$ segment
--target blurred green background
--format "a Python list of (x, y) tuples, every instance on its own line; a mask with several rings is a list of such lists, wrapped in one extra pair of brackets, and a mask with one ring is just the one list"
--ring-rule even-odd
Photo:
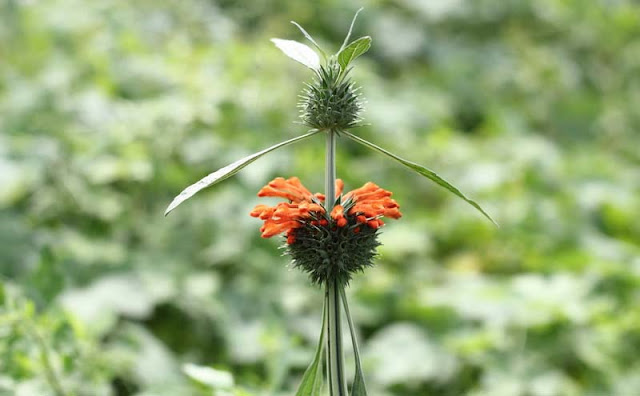
[(367, 99), (365, 120), (372, 125), (355, 131), (363, 137), (437, 171), (483, 205), (502, 226), (496, 229), (472, 208), (423, 178), (348, 140), (339, 140), (339, 173), (350, 190), (370, 180), (394, 192), (405, 216), (385, 227), (378, 265), (355, 279), (349, 289), (371, 395), (559, 396), (564, 395), (637, 396), (640, 388), (640, 118), (640, 7), (636, 1), (520, 0), (445, 0), (313, 1), (258, 0), (253, 2), (186, 0), (166, 1), (0, 0), (0, 395), (291, 395), (313, 353), (320, 326), (322, 291), (288, 266), (276, 241), (259, 238), (260, 222), (248, 216), (260, 187), (273, 177), (297, 175), (314, 192), (323, 186), (323, 141), (320, 135), (273, 153), (223, 183), (199, 194), (166, 218), (161, 215), (172, 198), (186, 186), (219, 167), (269, 145), (305, 132), (296, 122), (296, 98), (311, 72), (286, 57), (267, 40), (272, 37), (305, 40), (289, 20), (300, 22), (326, 49), (338, 50), (356, 8), (365, 5), (353, 36), (372, 35), (372, 50), (357, 61), (353, 76)]

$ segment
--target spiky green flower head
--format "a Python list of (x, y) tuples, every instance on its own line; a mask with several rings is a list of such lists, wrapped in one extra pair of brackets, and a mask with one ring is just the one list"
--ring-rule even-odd
[(307, 272), (313, 283), (322, 284), (336, 279), (342, 284), (347, 284), (353, 275), (372, 265), (376, 254), (376, 249), (380, 244), (378, 240), (379, 230), (384, 224), (382, 217), (395, 218), (402, 217), (397, 202), (391, 198), (391, 193), (370, 182), (343, 195), (343, 183), (339, 178), (336, 182), (336, 200), (330, 210), (326, 210), (324, 194), (311, 194), (296, 177), (288, 179), (276, 178), (260, 190), (258, 197), (280, 197), (289, 200), (273, 207), (266, 205), (257, 205), (250, 215), (259, 218), (265, 222), (261, 229), (263, 237), (268, 238), (282, 233), (286, 235), (285, 251), (292, 259), (293, 266)]
[[(293, 229), (287, 236), (286, 253), (291, 257), (293, 267), (298, 268), (308, 274), (311, 282), (319, 285), (324, 284), (329, 280), (337, 279), (340, 283), (346, 285), (355, 273), (363, 272), (365, 268), (372, 266), (377, 253), (376, 249), (380, 244), (378, 237), (380, 229), (377, 222), (373, 227), (359, 222), (356, 215), (345, 215), (346, 223), (339, 226), (337, 221), (328, 216), (326, 210), (323, 214), (312, 216), (319, 219), (303, 223), (301, 227)], [(348, 213), (352, 209), (354, 201), (347, 201), (344, 207)]]
[(317, 70), (312, 82), (307, 84), (302, 94), (299, 106), (301, 110), (302, 123), (314, 129), (339, 131), (346, 130), (358, 125), (362, 120), (361, 115), (363, 108), (361, 96), (355, 84), (347, 75), (351, 69), (343, 70), (338, 62), (333, 60), (322, 66)]
[(371, 37), (365, 36), (348, 43), (357, 16), (357, 12), (342, 46), (336, 54), (328, 56), (310, 35), (299, 25), (293, 22), (313, 45), (322, 57), (323, 63), (315, 51), (306, 45), (292, 40), (272, 39), (275, 45), (291, 58), (301, 63), (314, 71), (314, 77), (311, 83), (307, 83), (301, 95), (300, 107), (302, 123), (316, 130), (330, 130), (336, 132), (345, 131), (358, 125), (362, 119), (363, 103), (359, 89), (348, 76), (351, 70), (350, 63), (358, 57), (368, 51), (371, 45)]

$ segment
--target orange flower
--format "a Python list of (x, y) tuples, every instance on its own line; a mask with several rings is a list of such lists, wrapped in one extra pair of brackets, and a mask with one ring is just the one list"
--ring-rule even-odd
[(286, 179), (279, 177), (270, 182), (258, 192), (258, 197), (279, 197), (287, 199), (290, 202), (283, 202), (278, 204), (274, 207), (270, 207), (266, 205), (258, 205), (251, 211), (250, 215), (265, 221), (264, 225), (260, 229), (263, 238), (268, 238), (281, 233), (287, 232), (289, 244), (296, 240), (291, 231), (302, 226), (306, 219), (323, 215), (326, 211), (319, 203), (318, 198), (313, 196), (310, 191), (303, 186), (297, 177)]
[(340, 227), (344, 227), (348, 222), (344, 215), (344, 207), (339, 204), (335, 206), (334, 207), (330, 214), (331, 218), (336, 221), (337, 226)]
[(288, 245), (296, 242), (295, 230), (304, 226), (329, 228), (334, 227), (343, 228), (349, 226), (355, 234), (361, 231), (360, 225), (366, 225), (373, 230), (385, 225), (380, 217), (400, 218), (401, 214), (397, 202), (389, 197), (393, 194), (370, 182), (359, 188), (342, 195), (344, 184), (340, 179), (336, 179), (336, 198), (341, 197), (339, 204), (335, 205), (327, 217), (327, 211), (323, 205), (326, 197), (321, 193), (313, 194), (303, 186), (297, 176), (286, 179), (279, 177), (269, 183), (259, 191), (258, 197), (279, 197), (285, 199), (289, 202), (282, 202), (273, 207), (264, 204), (258, 205), (250, 212), (251, 216), (263, 220), (264, 224), (260, 230), (264, 239), (286, 232)]
[(354, 190), (346, 194), (343, 198), (353, 200), (354, 204), (349, 210), (348, 214), (354, 216), (358, 223), (366, 224), (372, 228), (378, 228), (384, 224), (379, 217), (387, 217), (395, 219), (399, 219), (402, 215), (399, 210), (399, 206), (396, 201), (390, 198), (392, 193), (381, 188), (372, 182), (368, 182), (363, 187)]

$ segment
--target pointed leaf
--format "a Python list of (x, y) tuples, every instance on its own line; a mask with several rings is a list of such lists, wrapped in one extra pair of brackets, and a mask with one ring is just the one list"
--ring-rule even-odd
[(372, 38), (368, 36), (359, 38), (350, 44), (345, 48), (338, 53), (338, 61), (341, 66), (343, 70), (346, 70), (347, 66), (355, 59), (368, 51), (371, 45)]
[(361, 9), (358, 9), (352, 20), (349, 30), (341, 47), (339, 52), (343, 50), (346, 47), (351, 35), (352, 31), (353, 28), (358, 15), (363, 9), (363, 7), (359, 8)]
[(360, 356), (354, 325), (351, 317), (346, 294), (344, 288), (341, 288), (340, 292), (349, 326), (352, 343), (354, 351), (354, 356), (356, 368), (350, 395), (353, 396), (367, 396), (366, 387), (361, 365)]
[(324, 348), (324, 338), (326, 325), (327, 311), (327, 299), (326, 297), (323, 310), (323, 318), (322, 329), (314, 357), (312, 362), (305, 372), (303, 378), (295, 396), (320, 396), (324, 380), (322, 366), (322, 360)]
[(343, 133), (355, 141), (379, 152), (386, 155), (407, 167), (424, 176), (461, 198), (481, 212), (483, 215), (497, 226), (499, 225), (480, 207), (480, 205), (463, 194), (460, 190), (432, 171), (420, 165), (402, 158), (368, 141), (354, 135), (344, 130)]
[(232, 163), (212, 173), (195, 183), (185, 189), (177, 196), (173, 200), (165, 211), (165, 216), (183, 202), (190, 198), (199, 191), (209, 186), (224, 180), (232, 176), (242, 169), (262, 156), (274, 150), (306, 138), (319, 132), (318, 130), (312, 130), (311, 132), (279, 143), (263, 150), (243, 158)]
[(309, 47), (306, 45), (293, 40), (286, 40), (274, 38), (270, 40), (290, 58), (304, 65), (313, 70), (318, 70), (320, 67), (320, 63), (318, 55)]
[(350, 395), (353, 396), (367, 396), (366, 385), (365, 387), (364, 378), (361, 369), (357, 369), (356, 372), (354, 379), (354, 382), (352, 386)]
[(290, 22), (295, 25), (311, 43), (315, 46), (318, 51), (320, 51), (321, 55), (326, 59), (326, 54), (307, 31), (300, 25), (294, 21)]

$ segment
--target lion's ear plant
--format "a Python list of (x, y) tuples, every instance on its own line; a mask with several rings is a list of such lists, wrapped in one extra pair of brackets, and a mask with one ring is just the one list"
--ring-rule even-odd
[[(264, 238), (284, 234), (286, 253), (291, 257), (292, 265), (308, 273), (312, 283), (324, 286), (325, 294), (321, 335), (313, 360), (305, 373), (297, 391), (297, 396), (320, 395), (324, 385), (323, 361), (326, 356), (326, 371), (330, 396), (367, 395), (354, 327), (344, 290), (354, 275), (372, 265), (375, 258), (379, 231), (384, 225), (383, 218), (397, 219), (401, 217), (398, 203), (391, 198), (392, 193), (371, 182), (347, 193), (343, 193), (343, 182), (336, 178), (336, 141), (341, 137), (346, 137), (388, 157), (436, 183), (470, 204), (493, 222), (490, 216), (475, 202), (464, 195), (461, 191), (429, 169), (407, 160), (352, 133), (352, 129), (361, 125), (362, 100), (359, 89), (349, 76), (352, 62), (370, 49), (372, 38), (367, 36), (348, 42), (358, 13), (356, 13), (340, 51), (329, 56), (301, 26), (292, 21), (317, 50), (293, 40), (272, 39), (273, 43), (287, 56), (309, 68), (313, 74), (313, 78), (302, 91), (300, 105), (302, 123), (311, 129), (304, 134), (279, 143), (234, 162), (210, 174), (185, 189), (170, 203), (165, 215), (201, 190), (232, 176), (243, 168), (269, 152), (315, 135), (323, 134), (326, 142), (325, 173), (325, 194), (311, 194), (296, 177), (274, 179), (259, 191), (259, 197), (279, 197), (285, 200), (275, 206), (257, 205), (250, 215), (264, 221), (261, 231)], [(341, 319), (342, 307), (348, 323), (355, 356), (355, 377), (352, 382), (351, 393), (347, 393), (342, 347)]]

